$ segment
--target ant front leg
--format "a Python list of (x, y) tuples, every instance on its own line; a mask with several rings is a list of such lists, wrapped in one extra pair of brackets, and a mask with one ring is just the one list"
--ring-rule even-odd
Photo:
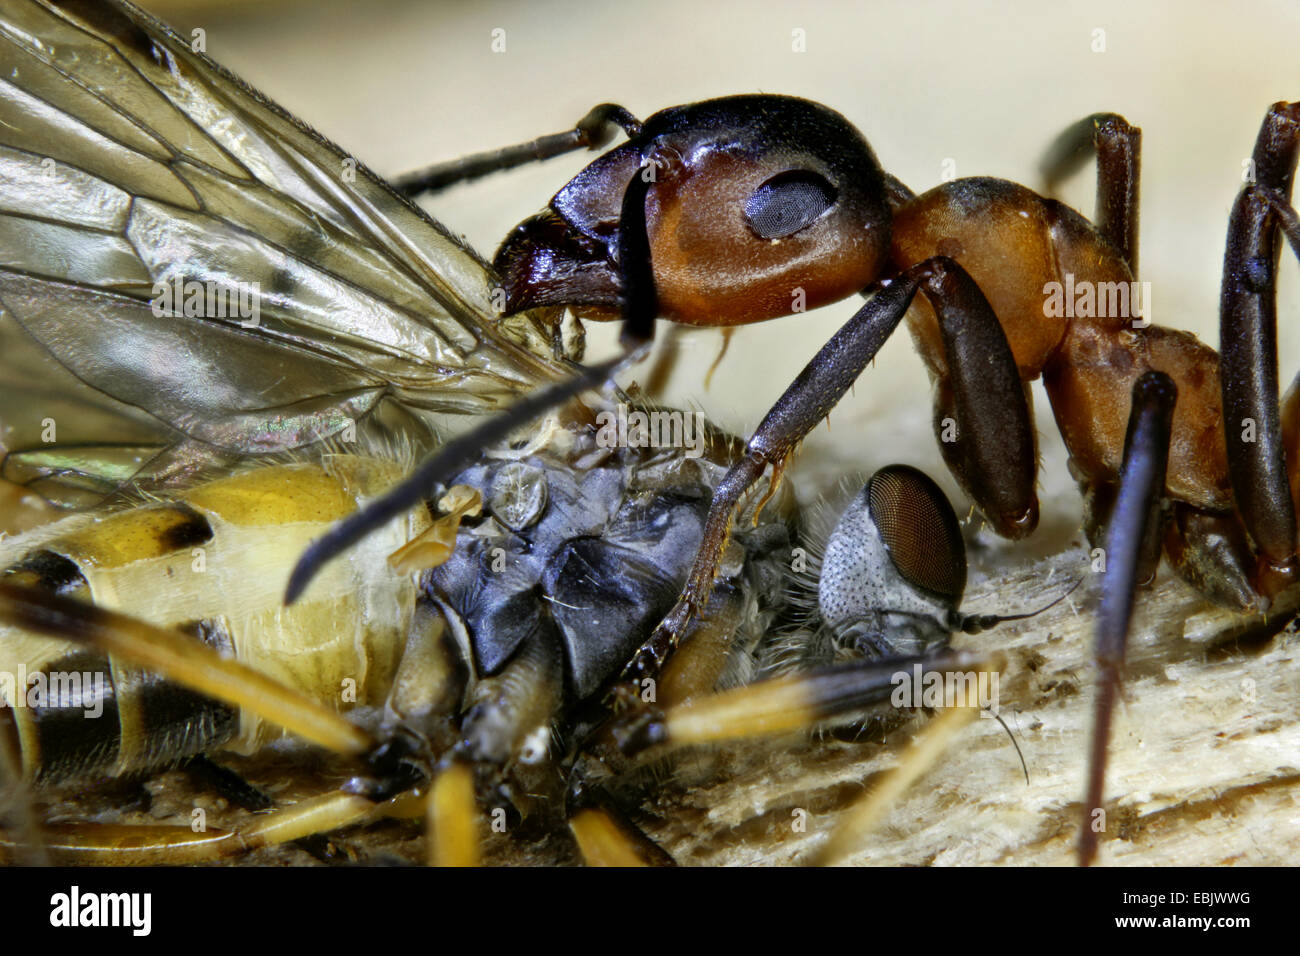
[(728, 471), (714, 493), (698, 554), (679, 601), (634, 656), (622, 675), (627, 684), (618, 692), (632, 700), (641, 681), (655, 678), (695, 616), (707, 603), (736, 508), (742, 496), (771, 464), (774, 484), (797, 444), (827, 415), (874, 357), (902, 319), (918, 290), (923, 290), (938, 314), (949, 370), (942, 407), (951, 408), (956, 439), (944, 453), (969, 492), (994, 525), (1024, 533), (1036, 524), (1038, 507), (1035, 490), (1035, 438), (1026, 398), (1011, 349), (987, 300), (968, 273), (954, 260), (938, 255), (908, 268), (875, 295), (829, 340), (765, 416), (747, 445), (744, 457)]
[(1106, 827), (1102, 804), (1106, 760), (1112, 712), (1120, 684), (1137, 586), (1149, 569), (1153, 569), (1160, 556), (1159, 513), (1164, 488), (1177, 388), (1171, 378), (1162, 372), (1145, 372), (1134, 385), (1118, 492), (1105, 536), (1106, 567), (1096, 632), (1097, 686), (1084, 818), (1078, 848), (1079, 863), (1089, 865), (1095, 856), (1098, 832)]
[(1255, 179), (1241, 190), (1230, 216), (1221, 292), (1221, 387), (1230, 479), (1242, 520), (1259, 551), (1258, 588), (1270, 598), (1300, 577), (1295, 506), (1292, 498), (1278, 405), (1279, 392), (1276, 341), (1276, 271), (1279, 254), (1277, 227), (1281, 224), (1300, 253), (1300, 232), (1289, 200), (1300, 147), (1300, 103), (1277, 103), (1266, 114), (1251, 160)]

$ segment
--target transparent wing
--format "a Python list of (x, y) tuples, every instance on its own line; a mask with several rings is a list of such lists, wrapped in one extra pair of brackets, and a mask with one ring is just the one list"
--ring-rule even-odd
[(8, 450), (3, 476), (74, 504), (133, 479), (178, 480), (215, 461), (300, 448), (347, 431), (428, 439), (457, 430), (465, 416), (489, 412), (565, 371), (532, 321), (501, 322), (494, 316), (488, 272), (479, 258), (357, 162), (199, 53), (164, 25), (124, 3), (6, 1), (0, 8), (0, 450)]

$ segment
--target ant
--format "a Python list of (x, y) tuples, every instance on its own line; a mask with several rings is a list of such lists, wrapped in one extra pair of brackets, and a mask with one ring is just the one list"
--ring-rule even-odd
[[(1098, 165), (1095, 220), (1012, 181), (962, 178), (917, 195), (883, 170), (863, 136), (840, 113), (801, 98), (745, 94), (666, 109), (641, 122), (621, 107), (603, 103), (567, 132), (435, 167), (394, 183), (407, 196), (580, 148), (601, 149), (619, 127), (629, 139), (592, 162), (507, 237), (494, 257), (508, 314), (543, 305), (569, 306), (579, 318), (622, 319), (623, 356), (585, 368), (445, 446), (396, 488), (313, 544), (294, 571), (286, 600), (293, 600), (323, 562), (418, 501), (484, 445), (562, 401), (601, 384), (647, 351), (657, 316), (696, 326), (731, 326), (774, 318), (862, 293), (869, 297), (776, 400), (715, 492), (697, 557), (678, 601), (626, 666), (615, 700), (634, 702), (641, 682), (657, 676), (708, 599), (738, 502), (770, 466), (774, 489), (793, 450), (839, 401), (905, 317), (934, 384), (934, 423), (949, 470), (997, 533), (1015, 540), (1037, 527), (1037, 448), (1027, 385), (1041, 375), (1083, 493), (1085, 533), (1107, 558), (1097, 629), (1098, 689), (1085, 812), (1101, 807), (1110, 715), (1118, 689), (1136, 588), (1153, 580), (1161, 555), (1205, 596), (1227, 606), (1260, 611), (1300, 576), (1294, 486), (1300, 491), (1300, 390), (1293, 390), (1279, 409), (1275, 325), (1279, 228), (1300, 255), (1300, 221), (1289, 200), (1300, 144), (1300, 103), (1276, 103), (1265, 116), (1252, 157), (1254, 178), (1242, 188), (1229, 220), (1222, 286), (1220, 354), (1185, 332), (1151, 325), (1128, 307), (1099, 308), (1137, 277), (1141, 131), (1116, 114), (1094, 114), (1064, 131), (1044, 164), (1050, 183), (1093, 154)], [(1094, 306), (1065, 318), (1046, 306), (1048, 288), (1066, 281), (1095, 292)], [(1096, 853), (1096, 833), (1085, 819), (1077, 855), (1086, 865)]]

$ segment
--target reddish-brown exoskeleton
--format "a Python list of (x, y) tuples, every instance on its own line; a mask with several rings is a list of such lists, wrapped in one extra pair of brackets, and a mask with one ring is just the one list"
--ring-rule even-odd
[[(572, 306), (580, 316), (623, 319), (628, 352), (649, 340), (656, 316), (692, 325), (730, 326), (787, 315), (797, 300), (812, 308), (860, 292), (870, 296), (773, 405), (715, 494), (699, 554), (679, 601), (626, 667), (629, 683), (656, 675), (707, 600), (738, 500), (771, 465), (775, 481), (798, 442), (826, 416), (905, 316), (935, 385), (935, 425), (953, 475), (1000, 535), (1027, 536), (1037, 526), (1036, 447), (1027, 385), (1041, 375), (1085, 497), (1087, 535), (1107, 550), (1107, 568), (1098, 625), (1099, 692), (1087, 807), (1100, 806), (1111, 703), (1117, 690), (1135, 587), (1153, 577), (1162, 549), (1180, 573), (1210, 598), (1237, 608), (1261, 608), (1300, 574), (1293, 486), (1300, 492), (1300, 393), (1292, 392), (1279, 414), (1274, 305), (1280, 230), (1300, 249), (1300, 225), (1289, 199), (1300, 142), (1300, 103), (1276, 103), (1266, 116), (1253, 155), (1254, 180), (1243, 189), (1230, 219), (1222, 290), (1222, 356), (1187, 333), (1146, 323), (1127, 294), (1136, 278), (1140, 131), (1115, 114), (1097, 114), (1067, 130), (1048, 158), (1048, 178), (1057, 178), (1091, 147), (1098, 160), (1098, 208), (1094, 221), (1017, 183), (988, 178), (954, 180), (918, 196), (882, 170), (866, 140), (841, 115), (792, 96), (736, 96), (664, 110), (641, 124), (619, 106), (598, 106), (571, 131), (435, 169), (399, 183), (410, 194), (603, 141), (611, 122), (630, 138), (592, 163), (507, 238), (494, 258), (510, 312), (547, 304)], [(470, 436), (464, 448), (448, 448), (392, 494), (306, 554), (290, 589), (300, 588), (319, 562), (415, 500), (478, 441)], [(611, 361), (523, 403), (493, 427), (512, 426), (608, 375), (619, 363)], [(1051, 288), (1089, 289), (1093, 306), (1071, 315), (1051, 307)], [(1085, 826), (1079, 855), (1091, 859), (1096, 836)]]

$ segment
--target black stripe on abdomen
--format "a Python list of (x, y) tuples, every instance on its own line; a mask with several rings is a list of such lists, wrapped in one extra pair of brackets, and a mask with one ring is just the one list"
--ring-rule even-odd
[[(76, 653), (48, 665), (42, 673), (47, 688), (59, 690), (40, 707), (31, 709), (41, 758), (37, 779), (44, 782), (115, 773), (123, 769), (146, 770), (170, 765), (181, 759), (216, 748), (238, 734), (239, 709), (190, 690), (160, 675), (136, 672), (120, 694), (107, 659), (92, 653)], [(128, 767), (120, 767), (122, 756), (120, 711), (123, 707), (134, 711), (143, 737), (126, 748)], [(229, 646), (229, 635), (209, 622), (197, 622), (184, 629), (220, 650)]]
[(29, 676), (26, 703), (36, 734), (40, 764), (35, 778), (42, 782), (113, 771), (119, 758), (121, 733), (116, 689), (108, 659), (92, 653), (78, 652), (50, 663), (37, 674)]

